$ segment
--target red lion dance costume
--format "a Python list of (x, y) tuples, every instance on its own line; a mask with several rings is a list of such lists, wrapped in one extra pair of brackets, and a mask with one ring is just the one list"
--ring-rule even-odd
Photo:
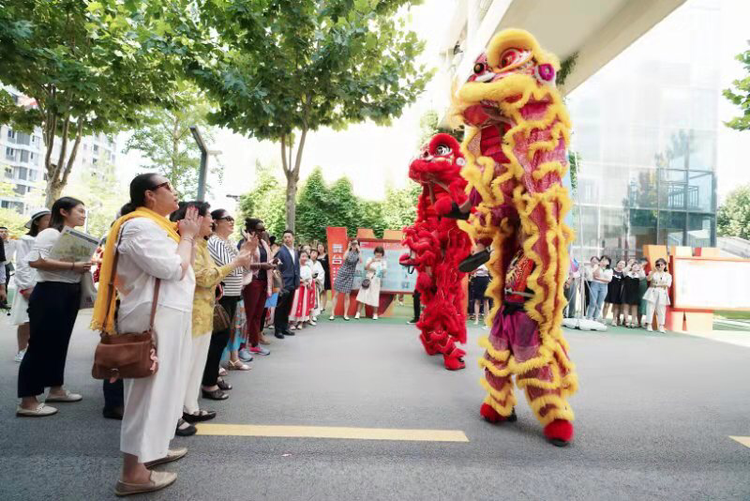
[(479, 365), (486, 371), (482, 384), (488, 393), (479, 413), (492, 423), (516, 420), (512, 377), (518, 389), (524, 389), (531, 408), (542, 425), (547, 439), (557, 446), (567, 445), (573, 438), (573, 413), (566, 399), (577, 390), (577, 378), (568, 355), (569, 349), (561, 328), (564, 300), (563, 289), (569, 266), (567, 249), (574, 235), (562, 221), (572, 202), (560, 181), (568, 169), (566, 149), (570, 134), (570, 119), (554, 82), (559, 63), (554, 56), (542, 50), (533, 36), (523, 30), (509, 29), (497, 34), (475, 64), (474, 73), (458, 91), (458, 109), (467, 128), (462, 148), (468, 164), (461, 173), (469, 182), (474, 209), (468, 223), (460, 223), (474, 238), (493, 246), (489, 266), (492, 280), (487, 292), (495, 303), (486, 323), (491, 327), (490, 335), (479, 342), (487, 350)]
[(404, 229), (404, 243), (411, 251), (411, 255), (402, 255), (401, 264), (415, 267), (418, 271), (417, 288), (425, 308), (417, 324), (421, 332), (420, 338), (428, 355), (443, 354), (445, 369), (452, 370), (464, 369), (465, 365), (462, 358), (466, 353), (455, 345), (466, 342), (466, 315), (462, 307), (464, 273), (457, 271), (458, 263), (469, 255), (471, 243), (467, 234), (459, 229), (455, 220), (441, 217), (451, 211), (452, 204), (466, 202), (466, 180), (461, 177), (460, 172), (465, 163), (459, 143), (449, 134), (436, 134), (423, 149), (421, 155), (412, 162), (409, 169), (409, 177), (422, 185), (423, 189), (418, 201), (417, 218), (414, 225)]

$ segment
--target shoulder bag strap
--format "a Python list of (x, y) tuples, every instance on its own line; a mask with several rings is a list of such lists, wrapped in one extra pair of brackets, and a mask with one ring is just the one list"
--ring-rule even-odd
[(161, 284), (161, 278), (156, 278), (154, 289), (154, 293), (150, 317), (149, 328), (150, 331), (153, 331), (156, 312), (158, 304), (159, 293)]

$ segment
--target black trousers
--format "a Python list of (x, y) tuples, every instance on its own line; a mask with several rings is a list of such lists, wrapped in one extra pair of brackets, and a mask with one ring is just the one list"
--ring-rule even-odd
[(413, 307), (414, 315), (413, 319), (416, 321), (420, 319), (421, 313), (421, 294), (415, 290), (413, 294)]
[(295, 291), (294, 289), (290, 289), (284, 294), (279, 296), (275, 312), (274, 323), (275, 331), (283, 333), (288, 330), (288, 325), (289, 317), (294, 297)]
[(218, 301), (226, 310), (231, 320), (229, 329), (212, 333), (210, 342), (206, 364), (204, 371), (202, 383), (205, 386), (213, 386), (217, 384), (218, 374), (222, 353), (228, 344), (237, 308), (237, 304), (240, 300), (240, 296), (224, 296)]
[(114, 383), (110, 383), (108, 379), (103, 380), (104, 407), (107, 409), (113, 409), (119, 407), (124, 407), (124, 387), (122, 378), (118, 378)]
[(73, 284), (58, 282), (39, 282), (35, 287), (29, 299), (30, 338), (26, 354), (19, 368), (18, 385), (18, 398), (37, 396), (44, 393), (46, 387), (60, 386), (64, 385), (64, 371), (69, 343), (80, 306), (81, 290), (80, 284)]

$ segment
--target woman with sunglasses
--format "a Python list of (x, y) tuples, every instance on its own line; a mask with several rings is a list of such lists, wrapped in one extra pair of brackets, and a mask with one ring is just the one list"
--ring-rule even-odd
[[(232, 390), (232, 386), (223, 380), (219, 378), (219, 365), (223, 351), (229, 342), (239, 302), (242, 298), (243, 277), (246, 270), (242, 268), (236, 268), (222, 280), (223, 288), (223, 294), (219, 302), (228, 314), (231, 320), (229, 328), (212, 334), (211, 346), (209, 350), (209, 356), (203, 380), (203, 397), (215, 400), (224, 400), (229, 397), (224, 391)], [(208, 249), (211, 256), (217, 266), (225, 266), (234, 261), (240, 254), (235, 242), (231, 239), (235, 226), (234, 218), (225, 209), (216, 209), (210, 213), (214, 222), (213, 233), (208, 240)], [(248, 371), (251, 367), (239, 360), (239, 349), (230, 349), (229, 370)], [(240, 345), (235, 342), (230, 348)], [(213, 388), (206, 392), (205, 388)]]
[[(142, 332), (148, 329), (158, 279), (160, 284), (154, 319), (154, 334), (156, 338), (158, 365), (151, 376), (124, 380), (124, 405), (120, 443), (123, 454), (123, 469), (114, 492), (120, 496), (156, 491), (171, 485), (176, 479), (176, 473), (150, 470), (155, 465), (178, 460), (188, 452), (185, 448), (170, 450), (169, 444), (176, 431), (175, 425), (182, 416), (184, 399), (192, 347), (191, 337), (193, 300), (196, 282), (193, 267), (197, 238), (202, 222), (195, 208), (191, 208), (177, 225), (169, 221), (168, 216), (178, 208), (177, 197), (166, 177), (152, 173), (137, 175), (130, 183), (130, 200), (121, 210), (122, 215), (112, 226), (108, 234), (100, 272), (100, 284), (110, 284), (116, 275), (117, 302), (113, 295), (102, 293), (98, 295), (90, 328), (111, 333)], [(115, 270), (115, 253), (118, 257)]]
[(666, 306), (670, 304), (668, 290), (672, 283), (672, 276), (667, 270), (667, 263), (663, 258), (659, 258), (655, 264), (655, 269), (648, 274), (647, 279), (649, 283), (649, 287), (643, 298), (647, 303), (646, 318), (646, 331), (653, 332), (652, 325), (654, 313), (656, 313), (659, 332), (665, 333)]

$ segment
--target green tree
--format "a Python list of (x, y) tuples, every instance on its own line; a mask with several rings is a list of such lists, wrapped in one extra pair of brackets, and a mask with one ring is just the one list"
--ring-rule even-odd
[(383, 216), (384, 224), (386, 229), (400, 230), (405, 227), (413, 225), (416, 219), (418, 198), (422, 190), (421, 186), (415, 182), (409, 181), (409, 183), (405, 188), (399, 189), (394, 188), (391, 183), (386, 185), (386, 195), (383, 204)]
[[(209, 110), (209, 106), (204, 96), (188, 85), (183, 84), (175, 96), (176, 105), (173, 109), (153, 108), (146, 112), (143, 125), (136, 130), (126, 144), (126, 151), (139, 150), (150, 162), (149, 170), (155, 169), (169, 180), (182, 199), (197, 199), (201, 153), (190, 131), (190, 125), (198, 125), (205, 140), (209, 143), (213, 138), (213, 131), (209, 128), (206, 117)], [(221, 180), (223, 169), (213, 158), (209, 170)]]
[(273, 176), (274, 166), (264, 166), (256, 161), (256, 179), (252, 190), (240, 197), (240, 207), (237, 228), (244, 228), (244, 218), (252, 217), (262, 219), (270, 235), (274, 235), (280, 239), (285, 228), (285, 216), (284, 189), (278, 179)]
[(386, 226), (383, 211), (384, 213), (383, 203), (379, 201), (361, 200), (359, 202), (359, 207), (357, 212), (358, 218), (357, 224), (358, 228), (368, 228), (373, 230), (376, 237), (378, 238), (382, 238)]
[(298, 240), (308, 242), (326, 240), (326, 227), (337, 225), (331, 223), (333, 215), (331, 211), (333, 207), (330, 191), (325, 181), (320, 167), (316, 167), (300, 188), (297, 204), (297, 212), (296, 231)]
[(745, 78), (734, 80), (733, 84), (736, 90), (729, 89), (723, 90), (723, 95), (729, 100), (740, 108), (741, 112), (741, 116), (735, 117), (724, 124), (729, 127), (741, 131), (750, 130), (750, 49), (737, 55), (736, 59), (742, 63), (748, 74)]
[(460, 143), (463, 139), (463, 129), (453, 129), (440, 125), (440, 116), (436, 110), (427, 110), (420, 118), (420, 138), (417, 147), (420, 148), (436, 134), (441, 133), (447, 133), (454, 137)]
[(251, 2), (236, 0), (212, 0), (204, 6), (203, 15), (223, 44), (229, 48), (220, 63), (208, 62), (192, 73), (217, 101), (220, 109), (211, 117), (215, 123), (241, 133), (249, 133), (261, 140), (277, 141), (280, 145), (281, 163), (287, 181), (285, 202), (287, 225), (294, 230), (296, 219), (295, 202), (303, 153), (309, 132), (325, 127), (342, 130), (349, 124), (368, 120), (386, 125), (422, 92), (432, 73), (414, 63), (424, 46), (413, 32), (405, 30), (405, 20), (397, 15), (398, 8), (418, 2), (407, 0), (275, 0)]
[(87, 212), (86, 232), (100, 239), (107, 233), (119, 210), (129, 199), (128, 187), (127, 183), (121, 183), (117, 178), (114, 165), (106, 163), (84, 168), (76, 173), (70, 184), (65, 190), (65, 194), (82, 200), (86, 204)]
[(357, 211), (359, 207), (359, 201), (354, 193), (351, 181), (346, 177), (342, 177), (333, 183), (330, 188), (329, 225), (341, 227), (346, 227), (349, 235), (356, 235), (359, 221)]
[(717, 233), (721, 236), (733, 236), (745, 239), (750, 239), (750, 184), (739, 187), (731, 192), (724, 203), (720, 207), (717, 214)]
[[(172, 89), (183, 71), (189, 55), (203, 54), (209, 47), (190, 15), (192, 0), (151, 0), (142, 2), (114, 0), (3, 0), (0, 11), (0, 81), (33, 99), (15, 103), (6, 91), (0, 91), (0, 123), (11, 122), (16, 129), (28, 131), (41, 125), (46, 151), (44, 163), (47, 176), (46, 200), (48, 205), (58, 197), (67, 183), (83, 136), (95, 133), (111, 133), (136, 126), (139, 121), (139, 111), (148, 106), (170, 106)], [(53, 159), (53, 150), (59, 137), (59, 153)]]

